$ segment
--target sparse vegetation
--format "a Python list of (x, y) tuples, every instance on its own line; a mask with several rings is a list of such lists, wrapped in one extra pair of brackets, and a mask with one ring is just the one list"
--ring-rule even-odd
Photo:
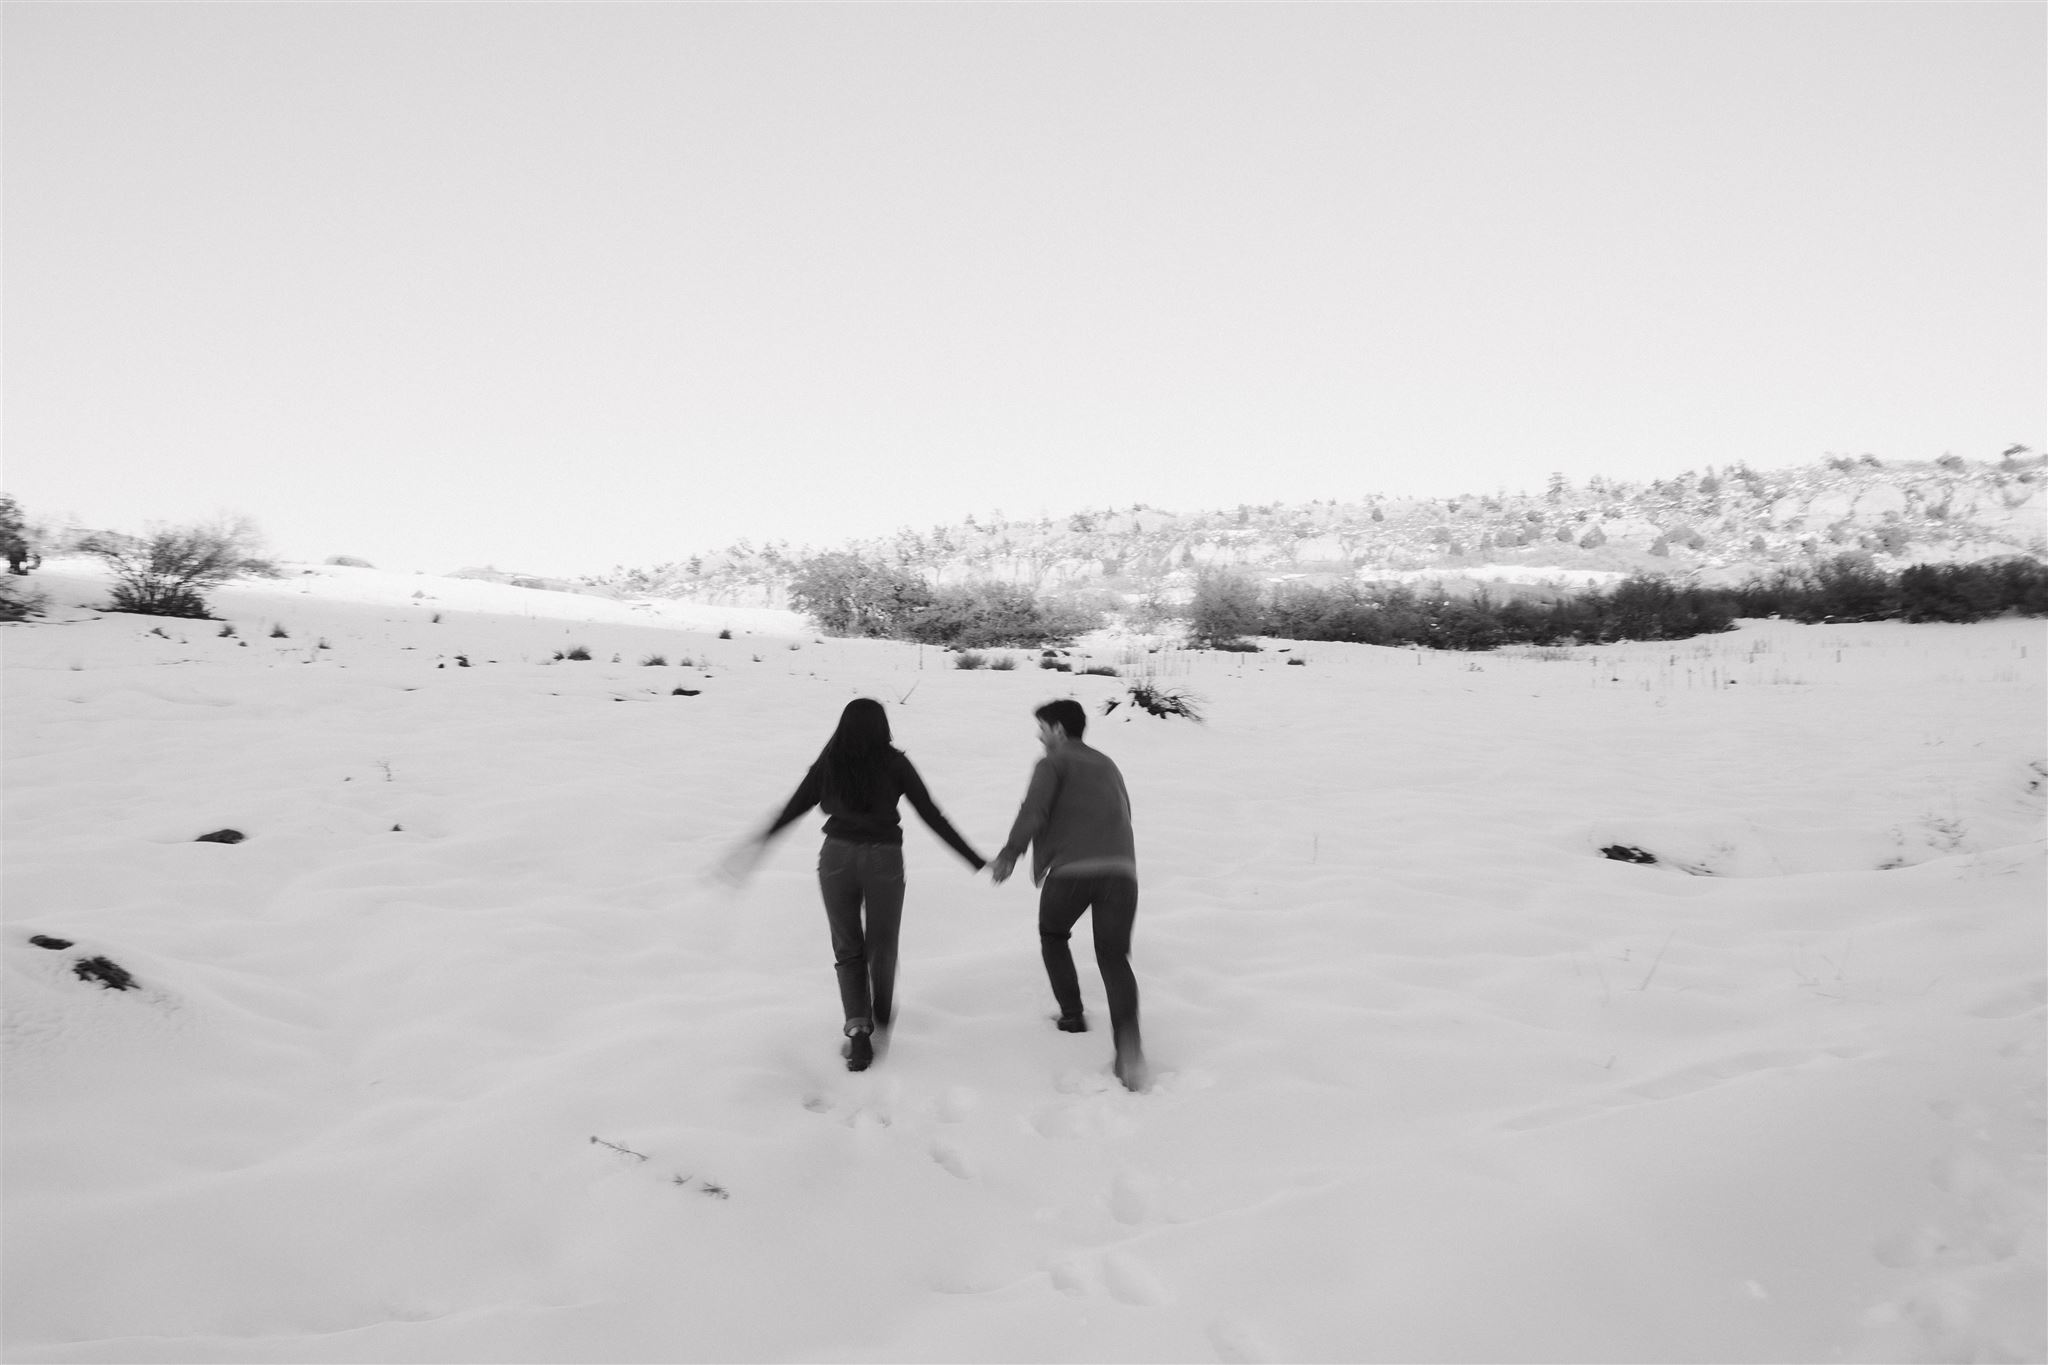
[(47, 610), (48, 598), (46, 593), (14, 582), (12, 575), (0, 578), (0, 622), (13, 622), (24, 621), (43, 614)]
[(2048, 615), (2048, 567), (2033, 559), (2014, 556), (1972, 563), (1908, 566), (1894, 575), (1878, 567), (1867, 552), (1849, 552), (1807, 565), (1782, 569), (1746, 584), (1734, 594), (1737, 607), (1744, 616), (1779, 616), (1806, 623), (1899, 618), (1910, 622), (1933, 621), (1965, 622), (1985, 619), (2010, 611), (2029, 616)]
[(1241, 574), (1216, 571), (1205, 571), (1198, 575), (1193, 598), (1188, 612), (1190, 642), (1202, 647), (1217, 648), (1242, 648), (1242, 636), (1263, 633), (1264, 615), (1259, 586)]
[(159, 528), (142, 537), (108, 534), (88, 538), (80, 548), (102, 561), (115, 573), (110, 611), (186, 618), (211, 619), (204, 593), (241, 575), (276, 576), (275, 564), (259, 555), (260, 538), (253, 523), (244, 517), (181, 527)]
[(667, 658), (661, 653), (652, 653), (642, 658), (640, 662), (642, 666), (660, 667), (667, 666)]
[[(1131, 704), (1157, 717), (1181, 717), (1200, 723), (1203, 719), (1199, 709), (1201, 699), (1183, 687), (1160, 685), (1152, 678), (1131, 682), (1128, 691)], [(1105, 708), (1105, 712), (1114, 709), (1118, 702), (1112, 700)]]
[(590, 650), (586, 645), (577, 644), (570, 646), (566, 651), (557, 651), (553, 658), (558, 661), (589, 661), (592, 657)]
[[(0, 494), (0, 556), (6, 560), (8, 573), (19, 576), (25, 575), (40, 564), (40, 558), (22, 512), (12, 495)], [(0, 619), (22, 619), (18, 616), (9, 617), (0, 609)]]

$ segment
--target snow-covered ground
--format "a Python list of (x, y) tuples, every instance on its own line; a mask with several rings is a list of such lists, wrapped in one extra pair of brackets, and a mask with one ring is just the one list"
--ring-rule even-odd
[[(1469, 656), (1322, 644), (1240, 657), (1095, 641), (1096, 657), (1199, 692), (1208, 723), (1100, 711), (1121, 680), (1036, 670), (960, 672), (935, 650), (815, 638), (788, 614), (625, 603), (328, 567), (219, 591), (220, 625), (91, 613), (104, 588), (76, 564), (51, 567), (52, 618), (5, 628), (5, 1348), (10, 1361), (1375, 1360), (2038, 1360), (2043, 1357), (2044, 625), (1765, 624), (1685, 643)], [(1037, 755), (1030, 708), (1071, 692), (1131, 786), (1144, 879), (1135, 954), (1156, 1086), (1127, 1094), (1108, 1075), (1108, 1038), (1052, 1028), (1027, 882), (976, 879), (910, 816), (901, 1014), (890, 1054), (864, 1075), (842, 1070), (829, 946), (810, 871), (816, 816), (785, 836), (740, 893), (703, 874), (785, 798), (849, 697), (875, 695), (954, 823), (993, 854)], [(117, 992), (74, 972), (100, 955), (140, 984)], [(1654, 866), (1603, 858), (1607, 845), (1647, 850)]]

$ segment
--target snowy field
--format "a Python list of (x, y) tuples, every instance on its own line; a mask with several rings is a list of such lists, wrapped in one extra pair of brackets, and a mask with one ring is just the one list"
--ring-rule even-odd
[[(1153, 671), (1207, 700), (1207, 724), (1100, 710), (1122, 681), (1037, 670), (965, 672), (912, 645), (816, 639), (786, 613), (627, 604), (452, 580), (323, 567), (218, 592), (219, 625), (92, 613), (105, 586), (79, 562), (50, 566), (51, 619), (5, 627), (5, 1351), (11, 1361), (2024, 1361), (2044, 1358), (2044, 624), (1950, 626), (1753, 624), (1695, 642), (1470, 656), (1323, 644), (1239, 657), (1086, 640), (1097, 662)], [(1032, 888), (974, 877), (906, 811), (909, 877), (898, 1029), (873, 1071), (846, 1073), (809, 816), (738, 893), (704, 874), (781, 804), (851, 696), (879, 697), (941, 806), (986, 856), (996, 852), (1037, 753), (1031, 707), (1071, 693), (1130, 783), (1143, 878), (1135, 952), (1155, 1087), (1127, 1094), (1110, 1077), (1107, 1033), (1059, 1034), (1035, 948)], [(74, 970), (98, 955), (133, 973), (137, 989), (110, 990)], [(1091, 1008), (1102, 1007), (1083, 932), (1076, 947)]]

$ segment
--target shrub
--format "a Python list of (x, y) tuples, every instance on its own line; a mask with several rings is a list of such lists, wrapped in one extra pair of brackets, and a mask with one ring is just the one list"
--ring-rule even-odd
[(1189, 608), (1189, 633), (1192, 641), (1214, 647), (1260, 631), (1264, 624), (1257, 586), (1239, 574), (1204, 570), (1198, 577), (1195, 592)]
[(270, 638), (281, 639), (289, 638), (289, 631), (280, 623), (275, 623), (269, 633)]
[[(38, 559), (23, 515), (13, 495), (0, 494), (0, 556), (6, 559), (9, 574), (26, 575)], [(18, 617), (6, 617), (1, 619), (21, 619)], [(26, 597), (13, 600), (26, 601)]]
[(898, 637), (911, 613), (931, 601), (931, 593), (921, 576), (843, 551), (813, 556), (799, 563), (789, 589), (789, 600), (795, 609), (806, 613), (828, 634), (864, 637)]
[(1896, 614), (1897, 600), (1893, 582), (1883, 571), (1877, 569), (1867, 553), (1851, 552), (1837, 555), (1814, 566), (1813, 577), (1819, 596), (1818, 606), (1823, 616), (1839, 620), (1872, 620)]
[(659, 653), (646, 655), (640, 662), (642, 666), (667, 666), (667, 660), (665, 656)]
[(1901, 617), (1909, 622), (1930, 621), (1968, 622), (1985, 619), (2012, 608), (2033, 616), (2048, 612), (2048, 568), (2030, 559), (2013, 558), (1969, 564), (1916, 565), (1903, 570), (1897, 578), (1897, 595)]
[(975, 651), (970, 650), (959, 653), (955, 658), (954, 663), (955, 669), (970, 670), (978, 670), (988, 667), (988, 661), (986, 657)]
[(728, 627), (719, 631), (717, 638), (721, 640), (729, 640), (733, 638), (732, 633)]
[(592, 657), (590, 650), (587, 646), (579, 644), (571, 646), (567, 651), (557, 653), (555, 657), (559, 660), (580, 661), (589, 661)]
[(325, 563), (331, 566), (354, 567), (369, 569), (374, 569), (375, 565), (361, 558), (344, 555), (335, 555), (326, 559)]
[(1170, 686), (1162, 687), (1149, 680), (1131, 683), (1128, 690), (1132, 704), (1157, 717), (1180, 716), (1200, 723), (1203, 719), (1199, 711), (1199, 698), (1184, 688)]
[(1115, 677), (1121, 677), (1119, 670), (1112, 666), (1104, 665), (1095, 665), (1082, 668), (1078, 671), (1081, 675)]
[(1053, 642), (1065, 642), (1099, 624), (1100, 617), (1068, 601), (1042, 601), (1021, 585), (984, 582), (941, 588), (905, 617), (896, 632), (897, 637), (928, 644), (978, 648), (1030, 648)]
[(210, 618), (203, 592), (243, 575), (276, 576), (275, 564), (257, 554), (261, 542), (253, 523), (244, 517), (182, 527), (159, 528), (142, 537), (108, 535), (89, 538), (80, 548), (107, 564), (116, 577), (110, 610), (172, 617)]
[(988, 666), (992, 671), (1013, 671), (1017, 666), (1017, 662), (1014, 656), (1008, 655), (999, 655), (991, 659)]
[(39, 590), (30, 590), (14, 582), (11, 575), (0, 578), (0, 621), (23, 621), (35, 616), (42, 615), (47, 608), (47, 595)]

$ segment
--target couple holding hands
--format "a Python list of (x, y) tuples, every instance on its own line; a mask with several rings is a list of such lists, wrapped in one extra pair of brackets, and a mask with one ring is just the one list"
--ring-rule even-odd
[(1088, 1030), (1068, 937), (1081, 915), (1093, 909), (1093, 941), (1109, 1004), (1117, 1078), (1128, 1088), (1141, 1091), (1148, 1081), (1139, 1032), (1138, 990), (1128, 959), (1137, 900), (1137, 881), (1129, 801), (1120, 772), (1109, 758), (1082, 741), (1088, 717), (1077, 700), (1055, 700), (1035, 710), (1044, 757), (1039, 760), (1005, 845), (992, 861), (983, 860), (938, 809), (907, 755), (892, 747), (888, 715), (880, 702), (862, 697), (846, 704), (836, 729), (778, 817), (726, 859), (727, 876), (742, 877), (776, 834), (816, 806), (827, 815), (817, 873), (831, 934), (847, 1041), (843, 1050), (849, 1070), (864, 1071), (874, 1059), (874, 1033), (890, 1028), (905, 878), (898, 801), (906, 796), (928, 826), (978, 871), (986, 865), (995, 884), (1004, 882), (1027, 847), (1032, 850), (1032, 880), (1041, 887), (1038, 922), (1041, 952), (1064, 1032)]

